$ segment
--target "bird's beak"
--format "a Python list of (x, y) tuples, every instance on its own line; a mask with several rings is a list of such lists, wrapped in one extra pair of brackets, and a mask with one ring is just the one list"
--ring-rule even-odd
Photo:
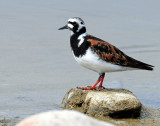
[(59, 30), (68, 29), (68, 26), (66, 25), (58, 29)]

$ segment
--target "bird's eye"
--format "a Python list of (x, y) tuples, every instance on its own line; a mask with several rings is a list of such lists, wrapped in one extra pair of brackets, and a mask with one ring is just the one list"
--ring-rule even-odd
[(83, 24), (83, 22), (80, 23)]

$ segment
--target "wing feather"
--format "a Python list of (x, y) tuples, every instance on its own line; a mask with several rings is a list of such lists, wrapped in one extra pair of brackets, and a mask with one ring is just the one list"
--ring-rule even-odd
[(129, 67), (143, 69), (149, 70), (153, 70), (152, 66), (153, 68), (154, 66), (144, 63), (128, 56), (116, 47), (107, 42), (93, 36), (89, 35), (87, 39), (86, 37), (86, 41), (90, 43), (91, 47), (91, 50), (95, 53), (103, 60), (107, 62), (109, 62), (113, 64)]

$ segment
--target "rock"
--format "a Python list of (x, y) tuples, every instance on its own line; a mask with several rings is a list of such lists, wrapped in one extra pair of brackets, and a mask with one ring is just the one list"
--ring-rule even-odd
[(107, 89), (97, 90), (99, 89), (93, 90), (82, 90), (77, 88), (69, 90), (66, 95), (65, 95), (61, 104), (61, 107), (65, 109), (76, 110), (81, 111), (79, 112), (85, 113), (91, 116), (99, 118), (99, 117), (103, 117), (108, 116), (115, 118), (131, 118), (129, 117), (135, 118), (140, 116), (141, 109), (141, 105), (142, 106), (140, 102), (133, 93), (127, 90), (123, 89)]
[(28, 118), (23, 120), (18, 124), (15, 126), (76, 126), (74, 125), (79, 126), (115, 126), (115, 125), (101, 121), (99, 121), (95, 119), (85, 115), (81, 113), (76, 111), (64, 110), (60, 110), (58, 111), (54, 111), (46, 112), (32, 116)]
[(154, 108), (149, 107), (145, 106), (142, 105), (142, 108), (140, 117), (136, 119), (126, 118), (128, 119), (124, 118), (126, 119), (120, 119), (106, 118), (103, 120), (111, 123), (112, 123), (118, 126), (160, 126), (160, 109)]
[(0, 116), (0, 126), (15, 126), (15, 125), (18, 121), (18, 117), (14, 118), (8, 118)]

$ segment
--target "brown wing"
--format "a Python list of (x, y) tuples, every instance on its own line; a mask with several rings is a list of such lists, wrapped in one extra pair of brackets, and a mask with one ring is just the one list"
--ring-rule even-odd
[(97, 38), (93, 36), (88, 36), (90, 37), (86, 38), (86, 41), (90, 43), (92, 51), (98, 55), (99, 57), (105, 61), (109, 62), (113, 64), (129, 67), (144, 69), (150, 70), (154, 69), (152, 68), (153, 66), (139, 61), (132, 58), (128, 56), (116, 47), (107, 42)]

